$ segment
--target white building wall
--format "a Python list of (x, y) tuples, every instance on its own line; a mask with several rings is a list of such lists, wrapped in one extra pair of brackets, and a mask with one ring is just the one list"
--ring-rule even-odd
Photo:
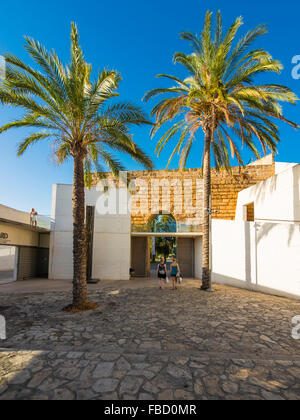
[(248, 166), (257, 166), (272, 165), (274, 162), (274, 154), (272, 153), (273, 154), (269, 154), (260, 159), (257, 160), (249, 164)]
[(291, 163), (279, 162), (275, 162), (275, 173), (276, 175), (281, 173), (282, 172), (286, 171), (286, 170), (294, 167), (298, 165), (297, 163)]
[(9, 283), (13, 282), (17, 280), (17, 274), (18, 254), (18, 248), (13, 246), (0, 246), (0, 285)]
[(300, 223), (300, 165), (296, 165), (285, 170), (263, 182), (244, 190), (239, 193), (237, 205), (236, 216), (236, 221), (244, 221), (245, 217), (244, 206), (254, 202), (255, 216), (255, 221), (276, 222)]
[[(86, 205), (95, 206), (94, 244), (92, 277), (96, 279), (106, 280), (128, 280), (130, 267), (130, 240), (131, 218), (129, 210), (126, 214), (99, 214), (99, 198), (102, 194), (97, 187), (86, 191)], [(55, 220), (51, 234), (50, 249), (49, 278), (56, 279), (72, 279), (73, 275), (72, 234), (73, 229), (72, 208), (72, 185), (55, 185), (53, 188), (53, 200), (52, 219)], [(106, 197), (112, 202), (117, 194), (115, 190), (111, 189)], [(117, 208), (118, 210), (119, 200), (117, 200)], [(104, 199), (102, 201), (103, 206), (105, 207)]]
[(212, 220), (212, 269), (213, 275), (212, 281), (218, 283), (222, 283), (230, 280), (230, 283), (235, 286), (243, 286), (247, 281), (245, 260), (246, 256), (245, 246), (246, 228), (246, 223), (242, 222), (238, 222), (218, 220)]
[(118, 215), (108, 215), (102, 216), (96, 214), (95, 221), (94, 246), (93, 259), (93, 278), (105, 280), (129, 280), (131, 242), (130, 238), (131, 220), (130, 216)]
[(15, 247), (7, 246), (1, 246), (0, 244), (0, 271), (10, 271), (14, 270), (15, 264), (15, 259), (16, 249)]
[(300, 225), (274, 224), (260, 224), (257, 229), (257, 276), (256, 283), (261, 288), (277, 290), (300, 297)]
[(72, 243), (72, 232), (73, 228), (72, 211), (72, 186), (68, 185), (53, 185), (52, 204), (52, 212), (51, 217), (54, 222), (52, 224), (52, 230), (50, 236), (49, 274), (50, 279), (73, 279), (73, 266)]
[(218, 283), (284, 296), (300, 299), (300, 225), (296, 224), (276, 223), (255, 223), (214, 220), (212, 224), (212, 236), (213, 240), (212, 253), (212, 282)]

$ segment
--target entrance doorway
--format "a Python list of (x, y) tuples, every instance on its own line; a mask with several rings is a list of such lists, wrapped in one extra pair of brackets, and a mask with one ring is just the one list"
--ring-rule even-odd
[(155, 278), (158, 264), (161, 258), (164, 256), (169, 274), (174, 256), (176, 258), (180, 266), (182, 273), (185, 278), (195, 278), (195, 239), (187, 234), (177, 232), (177, 224), (174, 218), (170, 215), (157, 215), (151, 222), (149, 226), (149, 233), (136, 233), (131, 240), (131, 277), (148, 277)]
[(26, 280), (37, 277), (42, 278), (48, 278), (49, 253), (49, 248), (41, 248), (21, 246), (19, 247), (19, 251), (17, 269), (17, 280), (20, 281)]
[[(162, 257), (164, 257), (167, 267), (168, 273), (173, 259), (176, 255), (176, 248), (177, 244), (176, 237), (172, 236), (171, 235), (177, 233), (177, 225), (176, 221), (172, 215), (162, 214), (157, 216), (151, 221), (150, 231), (156, 234), (151, 237), (150, 251), (151, 255), (151, 277), (156, 277), (157, 265)], [(168, 233), (170, 236), (167, 236)], [(162, 234), (161, 236), (158, 234)]]
[(156, 277), (156, 269), (161, 257), (164, 257), (167, 265), (168, 273), (170, 272), (170, 266), (172, 263), (174, 257), (176, 258), (181, 270), (183, 277), (188, 278), (192, 278), (195, 276), (194, 247), (194, 238), (185, 238), (177, 237), (170, 238), (162, 237), (156, 237), (155, 240), (156, 244), (161, 244), (158, 246), (156, 245), (156, 251), (155, 260), (152, 260), (151, 267), (151, 277)]
[(177, 242), (176, 237), (154, 236), (156, 237), (151, 237), (151, 244), (150, 248), (151, 260), (151, 278), (156, 278), (157, 265), (159, 264), (161, 258), (163, 257), (165, 260), (168, 272), (170, 271), (170, 266), (172, 262), (174, 257), (176, 257), (177, 253)]
[[(156, 278), (156, 269), (161, 257), (165, 258), (168, 271), (169, 272), (173, 258), (176, 257), (181, 269), (182, 274), (184, 278), (195, 278), (195, 239), (191, 237), (167, 237), (166, 235), (160, 236), (149, 233), (148, 236), (132, 236), (131, 241), (131, 277), (147, 277)], [(153, 246), (155, 246), (155, 255), (153, 252)]]

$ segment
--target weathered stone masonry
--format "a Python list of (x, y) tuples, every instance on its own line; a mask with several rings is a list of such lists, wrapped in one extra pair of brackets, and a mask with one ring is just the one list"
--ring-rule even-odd
[[(189, 224), (190, 219), (202, 223), (203, 206), (201, 205), (203, 193), (203, 177), (201, 169), (188, 169), (184, 171), (172, 170), (144, 171), (133, 171), (127, 173), (129, 181), (136, 180), (136, 185), (138, 200), (133, 199), (132, 208), (132, 229), (135, 231), (149, 231), (150, 224), (153, 218), (153, 198), (151, 204), (151, 193), (159, 203), (159, 211), (164, 210), (164, 205), (166, 200), (163, 185), (171, 185), (170, 194), (170, 212), (178, 223), (184, 223)], [(228, 220), (234, 220), (238, 195), (239, 192), (264, 180), (275, 175), (275, 164), (270, 165), (252, 166), (248, 166), (244, 168), (237, 167), (233, 167), (230, 175), (226, 170), (218, 171), (212, 168), (212, 208), (218, 212), (212, 218)], [(183, 209), (178, 213), (178, 203), (183, 203)], [(191, 209), (191, 206), (196, 206), (196, 202), (198, 207), (200, 202), (200, 209)], [(192, 188), (184, 188), (185, 183), (192, 185)], [(182, 186), (182, 188), (176, 188), (177, 180)], [(94, 185), (98, 182), (94, 181)], [(199, 213), (201, 216), (199, 220)]]

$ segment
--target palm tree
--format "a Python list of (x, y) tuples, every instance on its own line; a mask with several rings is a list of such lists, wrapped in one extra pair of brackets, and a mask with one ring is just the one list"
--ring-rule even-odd
[(40, 141), (51, 140), (55, 147), (55, 156), (59, 164), (64, 162), (69, 158), (73, 158), (74, 171), (73, 194), (73, 258), (74, 262), (73, 287), (73, 303), (67, 310), (83, 310), (96, 307), (87, 301), (85, 225), (85, 185), (90, 186), (92, 181), (92, 171), (102, 174), (107, 166), (115, 176), (124, 169), (119, 160), (113, 155), (113, 151), (126, 153), (148, 169), (153, 169), (152, 161), (133, 140), (129, 126), (148, 123), (146, 116), (140, 109), (129, 103), (117, 103), (109, 105), (107, 101), (118, 95), (117, 90), (121, 77), (116, 71), (102, 70), (92, 82), (91, 77), (92, 67), (85, 62), (82, 50), (79, 44), (79, 37), (76, 25), (72, 22), (71, 33), (71, 60), (69, 65), (63, 65), (54, 51), (49, 52), (35, 40), (26, 37), (25, 49), (39, 67), (39, 71), (12, 55), (6, 55), (6, 76), (0, 87), (0, 101), (4, 104), (25, 109), (24, 117), (0, 127), (0, 133), (16, 127), (34, 128), (34, 132), (24, 139), (18, 146), (18, 156), (22, 155), (30, 146)]
[(180, 156), (180, 169), (184, 169), (193, 143), (200, 128), (204, 134), (204, 151), (202, 160), (203, 166), (204, 190), (203, 258), (203, 270), (202, 289), (207, 290), (210, 286), (209, 247), (210, 243), (209, 230), (211, 186), (211, 153), (213, 154), (216, 168), (225, 168), (230, 171), (230, 153), (243, 166), (243, 162), (239, 146), (246, 145), (258, 158), (260, 155), (256, 144), (260, 144), (264, 153), (269, 149), (275, 153), (279, 140), (279, 130), (274, 120), (284, 121), (296, 128), (298, 126), (284, 117), (279, 102), (295, 103), (298, 98), (291, 90), (284, 86), (273, 84), (260, 84), (254, 82), (255, 77), (267, 73), (280, 73), (283, 68), (279, 61), (275, 60), (263, 49), (249, 48), (257, 38), (266, 33), (266, 27), (261, 25), (248, 32), (236, 42), (237, 32), (243, 22), (241, 17), (237, 18), (227, 32), (223, 31), (221, 13), (217, 14), (215, 29), (212, 28), (212, 13), (207, 11), (203, 32), (199, 36), (187, 32), (181, 34), (182, 39), (190, 41), (194, 52), (189, 55), (179, 52), (174, 55), (174, 62), (182, 64), (188, 72), (189, 76), (183, 80), (171, 75), (161, 75), (157, 77), (166, 77), (176, 84), (171, 87), (152, 90), (145, 95), (146, 101), (157, 95), (170, 94), (172, 95), (161, 100), (153, 109), (152, 114), (156, 119), (156, 124), (152, 130), (152, 136), (166, 123), (173, 123), (158, 142), (156, 151), (159, 155), (168, 142), (178, 133), (179, 138), (171, 156), (168, 165), (177, 152)]

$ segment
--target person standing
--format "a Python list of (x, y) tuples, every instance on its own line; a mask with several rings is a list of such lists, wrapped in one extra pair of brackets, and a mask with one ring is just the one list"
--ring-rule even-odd
[(32, 207), (30, 214), (30, 224), (31, 226), (36, 228), (37, 226), (37, 219), (38, 215), (37, 211), (33, 208)]
[(35, 210), (36, 209), (32, 208), (30, 214), (30, 225), (33, 226), (34, 226), (34, 224)]
[(36, 229), (37, 225), (38, 217), (38, 213), (39, 212), (35, 211), (34, 216), (34, 226)]
[(160, 262), (157, 266), (157, 276), (159, 280), (159, 286), (162, 291), (164, 288), (165, 283), (167, 274), (167, 269), (164, 258), (161, 258)]
[(177, 262), (176, 257), (175, 259), (174, 257), (173, 262), (170, 267), (171, 272), (171, 276), (172, 280), (173, 290), (177, 290), (178, 280), (181, 274), (180, 268)]

